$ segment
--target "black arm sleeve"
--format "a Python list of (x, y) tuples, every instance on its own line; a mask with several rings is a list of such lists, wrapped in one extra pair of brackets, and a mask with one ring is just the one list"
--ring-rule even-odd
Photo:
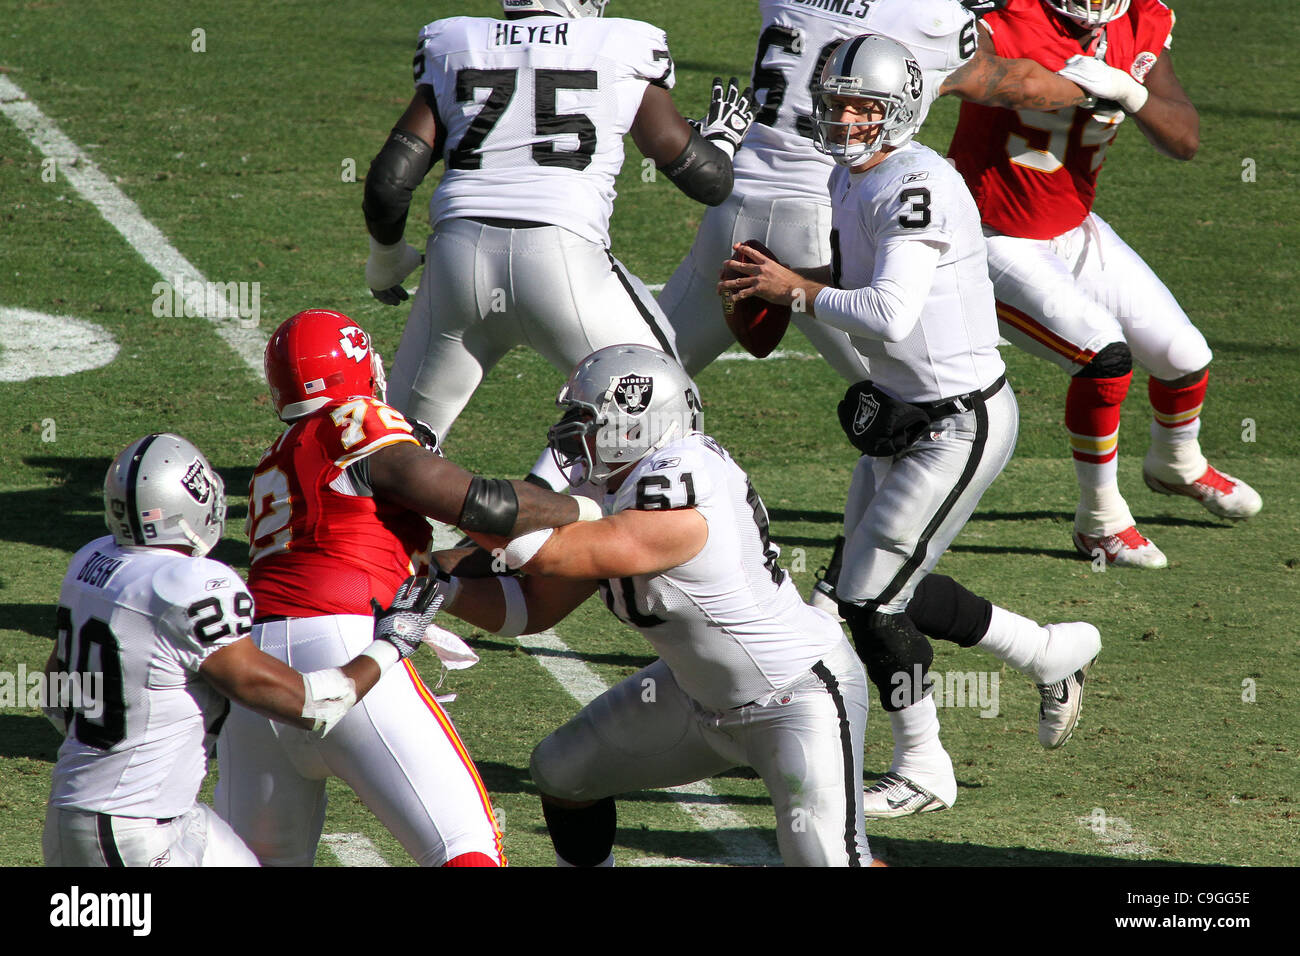
[(412, 195), (437, 158), (434, 149), (413, 133), (394, 127), (382, 150), (372, 161), (365, 181), (363, 210), (370, 234), (378, 241), (388, 246), (401, 241)]
[(690, 138), (684, 150), (676, 159), (659, 168), (682, 192), (690, 198), (711, 206), (719, 205), (731, 194), (733, 183), (732, 164), (726, 153), (703, 138), (698, 131), (692, 128)]

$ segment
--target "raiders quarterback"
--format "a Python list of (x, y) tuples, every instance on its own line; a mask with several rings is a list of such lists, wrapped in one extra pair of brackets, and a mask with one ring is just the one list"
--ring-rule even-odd
[(715, 80), (709, 116), (693, 126), (680, 116), (670, 96), (676, 77), (664, 31), (638, 20), (601, 18), (605, 0), (503, 0), (507, 20), (458, 17), (436, 21), (422, 29), (414, 65), (416, 93), (366, 177), (364, 212), (372, 243), (366, 278), (379, 301), (396, 304), (407, 296), (400, 283), (420, 262), (420, 253), (402, 239), (411, 193), (439, 158), (446, 169), (430, 203), (431, 233), (423, 274), (391, 373), (390, 397), (396, 409), (425, 421), (443, 437), (488, 371), (515, 345), (532, 347), (565, 375), (581, 357), (604, 345), (635, 341), (674, 353), (672, 333), (645, 286), (609, 253), (609, 226), (625, 133), (686, 196), (711, 205), (723, 201), (732, 188), (732, 156), (753, 116), (748, 93)]
[[(695, 376), (733, 343), (715, 289), (719, 264), (729, 256), (733, 243), (759, 238), (791, 269), (812, 269), (830, 262), (830, 200), (826, 186), (834, 163), (814, 146), (812, 89), (830, 52), (846, 38), (866, 32), (886, 35), (908, 46), (923, 71), (924, 85), (916, 125), (920, 125), (935, 97), (948, 94), (989, 105), (1042, 110), (1081, 103), (1085, 95), (1076, 85), (1028, 59), (1009, 60), (998, 57), (976, 19), (1005, 0), (878, 0), (837, 4), (811, 3), (806, 0), (760, 0), (762, 21), (752, 78), (758, 112), (735, 158), (733, 191), (724, 203), (706, 211), (691, 251), (674, 272), (659, 298), (687, 372)], [(868, 370), (844, 331), (815, 321), (799, 308), (792, 320), (838, 374), (851, 383), (868, 377)], [(826, 575), (815, 587), (811, 602), (834, 614), (834, 590), (844, 541), (839, 538)]]
[(227, 824), (195, 799), (206, 771), (206, 746), (219, 731), (233, 701), (290, 725), (326, 734), (378, 680), (384, 666), (414, 653), (440, 602), (433, 587), (408, 584), (373, 626), (374, 640), (344, 664), (303, 673), (260, 651), (249, 638), (255, 606), (236, 571), (206, 556), (223, 534), (226, 512), (223, 482), (196, 446), (175, 434), (152, 434), (137, 440), (120, 453), (107, 471), (104, 492), (106, 522), (111, 534), (86, 544), (73, 558), (59, 594), (56, 646), (45, 669), (62, 687), (95, 674), (102, 676), (99, 693), (46, 701), (44, 712), (65, 736), (54, 769), (43, 840), (46, 865), (103, 867), (256, 866), (256, 858)]
[(616, 794), (696, 781), (736, 766), (752, 766), (768, 786), (776, 813), (778, 846), (787, 866), (867, 866), (872, 860), (862, 821), (860, 776), (867, 703), (866, 674), (833, 618), (802, 602), (769, 539), (767, 510), (744, 472), (700, 427), (700, 401), (694, 384), (670, 355), (632, 343), (599, 350), (579, 363), (558, 396), (565, 415), (549, 434), (550, 445), (580, 491), (600, 496), (607, 518), (501, 541), (507, 565), (526, 571), (524, 578), (445, 581), (446, 610), (490, 631), (514, 634), (548, 629), (598, 590), (611, 611), (649, 640), (660, 658), (599, 697), (534, 749), (530, 771), (542, 794), (544, 814), (561, 866), (612, 865)]
[[(429, 518), (483, 533), (517, 534), (565, 523), (602, 514), (593, 500), (551, 493), (528, 483), (478, 478), (421, 444), (411, 423), (383, 401), (383, 368), (365, 333), (344, 314), (313, 308), (287, 319), (272, 335), (266, 347), (266, 374), (275, 411), (287, 428), (262, 457), (251, 480), (248, 526), (251, 562), (248, 585), (257, 605), (250, 638), (266, 653), (299, 666), (328, 667), (351, 657), (363, 642), (372, 600), (386, 603), (429, 548)], [(216, 808), (265, 865), (311, 865), (324, 821), (327, 777), (338, 776), (350, 786), (420, 865), (495, 866), (505, 862), (486, 789), (453, 726), (412, 666), (389, 669), (374, 692), (325, 740), (276, 726), (250, 710), (234, 706), (217, 747), (221, 773), (215, 796)]]
[(1118, 566), (1158, 569), (1167, 566), (1166, 555), (1140, 531), (1118, 485), (1119, 426), (1135, 363), (1149, 372), (1150, 444), (1142, 469), (1145, 484), (1156, 493), (1191, 497), (1217, 517), (1244, 520), (1261, 511), (1262, 497), (1244, 481), (1210, 466), (1197, 439), (1212, 353), (1204, 337), (1150, 267), (1092, 209), (1101, 166), (1122, 122), (1130, 116), (1159, 153), (1183, 160), (1191, 159), (1199, 145), (1199, 118), (1169, 60), (1174, 12), (1156, 0), (1012, 0), (986, 20), (999, 54), (1031, 58), (1069, 77), (1099, 99), (1083, 107), (1055, 110), (1014, 110), (964, 104), (949, 152), (974, 194), (986, 231), (989, 263), (1003, 333), (1015, 344), (1058, 365), (1070, 375), (1064, 414), (1080, 494), (1072, 536), (1077, 551)]
[[(829, 55), (816, 86), (812, 120), (818, 147), (837, 163), (830, 180), (832, 267), (800, 275), (751, 250), (757, 265), (731, 259), (726, 265), (743, 275), (718, 283), (719, 292), (789, 304), (803, 300), (816, 321), (849, 333), (873, 378), (850, 388), (839, 414), (848, 437), (863, 453), (854, 472), (845, 511), (846, 543), (838, 590), (840, 608), (891, 722), (896, 746), (890, 773), (867, 793), (867, 815), (890, 816), (951, 806), (957, 795), (951, 761), (939, 741), (937, 713), (928, 684), (905, 678), (928, 668), (934, 652), (906, 611), (919, 583), (931, 571), (1012, 454), (1018, 429), (1018, 410), (997, 347), (997, 326), (977, 209), (959, 174), (936, 153), (912, 140), (925, 101), (922, 69), (905, 46), (884, 36), (868, 34), (846, 40)], [(1096, 629), (1079, 623), (1048, 632), (1035, 626), (990, 633), (977, 645), (1029, 674), (1044, 691), (1040, 735), (1047, 746), (1060, 746), (1076, 724), (1084, 672), (1101, 645)]]

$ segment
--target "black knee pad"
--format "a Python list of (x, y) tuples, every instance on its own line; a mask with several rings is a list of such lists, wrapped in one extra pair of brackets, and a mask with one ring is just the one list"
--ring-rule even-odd
[(585, 808), (564, 808), (542, 799), (543, 813), (557, 856), (576, 867), (592, 867), (604, 862), (611, 854), (616, 832), (616, 809), (613, 797), (606, 797)]
[(852, 635), (857, 652), (878, 692), (882, 706), (887, 711), (897, 711), (923, 698), (932, 688), (926, 676), (933, 659), (933, 650), (929, 642), (905, 614), (886, 614), (846, 604), (841, 609)]
[(949, 577), (931, 573), (921, 580), (906, 610), (907, 616), (921, 633), (930, 638), (951, 641), (963, 647), (971, 647), (978, 643), (987, 632), (991, 618), (992, 605), (989, 601), (974, 594)]
[(1123, 342), (1114, 342), (1105, 346), (1102, 350), (1095, 354), (1092, 360), (1073, 377), (1081, 378), (1119, 378), (1132, 372), (1132, 356), (1129, 346)]

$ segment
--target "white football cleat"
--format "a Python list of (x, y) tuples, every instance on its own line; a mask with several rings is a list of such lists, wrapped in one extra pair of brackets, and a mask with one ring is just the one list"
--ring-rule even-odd
[(1068, 741), (1077, 725), (1081, 711), (1082, 692), (1087, 672), (1094, 661), (1090, 661), (1067, 678), (1051, 684), (1039, 684), (1038, 688), (1041, 699), (1038, 732), (1040, 742), (1046, 749), (1057, 749)]
[(1132, 567), (1150, 569), (1161, 569), (1167, 566), (1167, 558), (1153, 543), (1138, 532), (1135, 526), (1131, 526), (1115, 534), (1098, 536), (1083, 534), (1076, 529), (1072, 535), (1076, 549), (1085, 556), (1093, 558), (1099, 548), (1104, 554), (1107, 564), (1122, 567)]
[(1102, 648), (1099, 630), (1092, 624), (1085, 622), (1066, 622), (1043, 625), (1048, 634), (1044, 648), (1035, 659), (1034, 673), (1050, 684), (1069, 676), (1094, 660)]
[(877, 783), (864, 791), (864, 817), (874, 819), (894, 818), (914, 814), (947, 809), (952, 805), (890, 770)]
[(1155, 477), (1145, 466), (1143, 472), (1144, 483), (1152, 490), (1160, 494), (1188, 496), (1198, 501), (1211, 513), (1222, 518), (1239, 520), (1251, 517), (1262, 509), (1262, 497), (1250, 486), (1243, 481), (1207, 465), (1206, 471), (1195, 481), (1187, 484), (1167, 482)]

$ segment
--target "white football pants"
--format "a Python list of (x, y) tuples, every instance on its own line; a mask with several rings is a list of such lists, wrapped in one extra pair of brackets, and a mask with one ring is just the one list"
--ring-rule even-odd
[(1109, 343), (1127, 342), (1135, 362), (1157, 378), (1170, 381), (1200, 370), (1210, 363), (1212, 354), (1205, 340), (1152, 269), (1094, 212), (1074, 229), (1050, 240), (1016, 238), (985, 229), (990, 277), (994, 283), (1000, 329), (1009, 341), (1028, 352), (1054, 362), (1073, 376)]
[(197, 803), (190, 810), (170, 820), (116, 816), (92, 812), (48, 807), (42, 843), (45, 865), (52, 867), (235, 867), (258, 866), (257, 859), (226, 822), (204, 804)]
[(681, 690), (668, 666), (661, 659), (609, 689), (536, 747), (531, 760), (532, 777), (544, 794), (568, 800), (583, 801), (694, 782), (742, 765), (754, 768), (766, 784), (776, 812), (777, 838), (783, 861), (789, 866), (866, 866), (872, 861), (862, 814), (862, 751), (868, 705), (866, 674), (855, 651), (845, 641), (767, 703), (753, 703), (721, 712), (708, 711)]
[(542, 355), (566, 378), (581, 359), (602, 347), (627, 343), (647, 345), (675, 355), (671, 329), (647, 288), (602, 246), (558, 227), (500, 228), (462, 218), (441, 221), (429, 239), (423, 273), (388, 381), (387, 401), (406, 415), (425, 421), (441, 439), (462, 411), (483, 377), (514, 346), (527, 346)]
[[(408, 661), (392, 666), (372, 689), (325, 737), (263, 717), (232, 702), (230, 714), (218, 739), (219, 779), (213, 804), (265, 866), (312, 866), (324, 822), (326, 806), (326, 777), (337, 776), (347, 783), (420, 866), (439, 866), (462, 853), (479, 852), (505, 865), (500, 836), (486, 789), (451, 723)], [(373, 640), (373, 618), (360, 615), (333, 615), (256, 624), (250, 637), (265, 652), (304, 672), (343, 665)]]

